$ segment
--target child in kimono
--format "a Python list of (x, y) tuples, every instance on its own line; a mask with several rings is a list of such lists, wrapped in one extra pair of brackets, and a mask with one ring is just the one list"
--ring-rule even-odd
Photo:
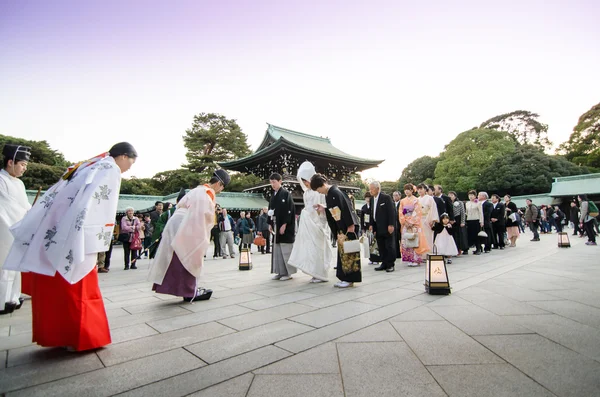
[(453, 229), (448, 214), (443, 213), (440, 218), (440, 222), (435, 224), (433, 228), (435, 234), (434, 241), (434, 253), (437, 249), (437, 254), (448, 257), (447, 263), (450, 264), (452, 263), (451, 257), (458, 255), (458, 252), (455, 241), (453, 237)]

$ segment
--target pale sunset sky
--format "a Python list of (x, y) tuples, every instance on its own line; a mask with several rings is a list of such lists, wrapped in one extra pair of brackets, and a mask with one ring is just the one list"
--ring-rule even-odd
[(600, 2), (596, 0), (552, 1), (481, 1), (471, 0), (418, 2), (401, 0), (347, 1), (202, 1), (106, 0), (100, 1), (0, 0), (0, 134), (47, 141), (70, 161), (78, 161), (107, 150), (116, 142), (127, 140), (138, 149), (139, 159), (127, 176), (150, 177), (160, 171), (179, 168), (186, 160), (182, 137), (198, 112), (215, 112), (237, 120), (254, 150), (263, 138), (267, 122), (293, 130), (331, 138), (334, 145), (353, 155), (386, 160), (380, 167), (364, 172), (362, 177), (396, 181), (407, 164), (423, 155), (436, 156), (454, 136), (496, 115), (520, 109), (539, 113), (543, 122), (549, 124), (549, 137), (556, 145), (567, 140), (579, 116), (600, 101)]

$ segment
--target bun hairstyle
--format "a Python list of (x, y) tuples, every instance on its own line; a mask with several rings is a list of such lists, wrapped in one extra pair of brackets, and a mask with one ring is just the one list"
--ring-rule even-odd
[(322, 174), (316, 173), (318, 174), (313, 175), (311, 179), (310, 184), (311, 189), (316, 191), (319, 188), (324, 186), (327, 182), (327, 178)]
[(417, 184), (417, 189), (422, 189), (427, 191), (428, 190), (428, 186), (426, 184), (422, 183), (418, 185)]
[(117, 156), (124, 155), (128, 157), (128, 158), (132, 158), (136, 159), (138, 156), (137, 152), (131, 144), (127, 142), (121, 142), (114, 145), (109, 151), (110, 156), (114, 158), (119, 157)]
[(468, 195), (474, 194), (472, 195), (477, 196), (477, 192), (474, 190), (469, 190)]
[(413, 184), (409, 183), (407, 184), (405, 184), (403, 190), (409, 190), (413, 192), (417, 191), (416, 190), (416, 188)]

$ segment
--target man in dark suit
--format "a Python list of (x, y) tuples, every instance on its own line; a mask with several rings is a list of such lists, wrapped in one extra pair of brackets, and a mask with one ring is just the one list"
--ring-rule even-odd
[(273, 173), (270, 177), (270, 184), (274, 191), (269, 204), (268, 215), (270, 216), (269, 223), (269, 229), (275, 233), (274, 243), (272, 256), (271, 273), (276, 274), (271, 278), (274, 280), (286, 281), (292, 279), (292, 274), (296, 273), (296, 268), (288, 264), (289, 259), (295, 239), (295, 208), (291, 193), (282, 187), (283, 180), (281, 175), (277, 173)]
[(485, 245), (484, 249), (484, 253), (489, 253), (491, 250), (491, 244), (494, 238), (493, 233), (491, 218), (492, 213), (493, 209), (493, 204), (488, 201), (489, 195), (485, 192), (480, 192), (478, 195), (478, 199), (482, 204), (482, 210), (484, 218), (484, 222), (483, 229), (486, 233), (488, 237), (483, 238)]
[(446, 205), (443, 199), (439, 197), (436, 196), (434, 192), (434, 187), (431, 185), (426, 185), (427, 187), (427, 194), (433, 198), (436, 205), (438, 215), (438, 219), (434, 221), (440, 223), (440, 218), (442, 214), (446, 213)]
[(500, 197), (496, 194), (492, 194), (492, 201), (493, 209), (491, 214), (491, 218), (493, 233), (493, 248), (503, 250), (505, 247), (505, 242), (504, 237), (506, 229), (505, 226), (505, 215), (506, 209), (505, 205), (501, 202)]
[(394, 270), (396, 256), (395, 249), (395, 216), (396, 212), (392, 198), (381, 191), (381, 187), (379, 182), (374, 181), (370, 183), (369, 188), (372, 197), (370, 230), (374, 232), (377, 242), (382, 263), (379, 267), (374, 269), (378, 271), (386, 270), (388, 272), (393, 272)]
[(396, 236), (395, 240), (396, 246), (396, 258), (401, 258), (400, 246), (401, 236), (401, 229), (398, 214), (401, 199), (401, 195), (399, 191), (394, 191), (393, 194), (394, 205), (396, 210), (395, 219), (396, 222), (395, 227), (395, 232)]
[[(445, 211), (441, 213), (439, 213), (440, 215), (444, 212), (449, 215), (450, 219), (451, 219), (450, 223), (454, 223), (453, 204), (453, 203), (449, 196), (443, 193), (443, 189), (441, 185), (435, 185), (434, 188), (434, 196), (439, 198), (443, 200), (444, 204)], [(438, 210), (439, 212), (439, 207)]]

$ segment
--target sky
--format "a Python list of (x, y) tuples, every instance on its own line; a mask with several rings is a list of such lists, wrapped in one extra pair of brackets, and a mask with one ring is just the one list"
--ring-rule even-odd
[(556, 145), (567, 140), (580, 115), (600, 101), (600, 23), (600, 2), (593, 0), (493, 1), (471, 0), (417, 2), (401, 0), (343, 1), (182, 0), (174, 2), (148, 0), (56, 1), (0, 0), (0, 134), (47, 141), (70, 161), (86, 159), (109, 149), (115, 143), (128, 140), (136, 147), (140, 158), (125, 176), (150, 177), (161, 171), (179, 168), (186, 160), (182, 137), (198, 112), (215, 112), (237, 120), (253, 150), (260, 144), (268, 123), (314, 135), (329, 137), (335, 146), (355, 156), (386, 160), (380, 167), (363, 172), (362, 177), (396, 181), (407, 164), (424, 155), (436, 156), (458, 134), (494, 116), (520, 109), (538, 113), (542, 122), (549, 124), (549, 137)]

